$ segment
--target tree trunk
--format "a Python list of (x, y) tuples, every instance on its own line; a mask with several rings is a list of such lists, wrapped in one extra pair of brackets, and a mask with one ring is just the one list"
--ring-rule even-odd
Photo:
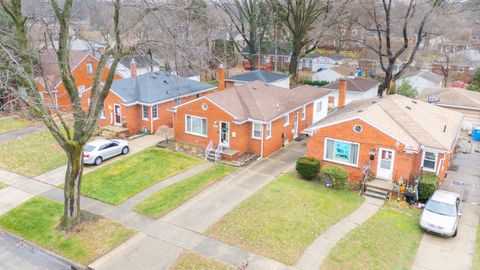
[(289, 74), (293, 76), (294, 76), (295, 80), (296, 79), (298, 64), (299, 59), (298, 58), (300, 54), (299, 51), (293, 50), (292, 51), (289, 68)]
[(68, 157), (68, 161), (67, 170), (65, 178), (64, 197), (64, 214), (63, 219), (61, 224), (64, 230), (68, 232), (72, 230), (81, 220), (80, 203), (80, 187), (83, 170), (83, 145), (74, 142), (69, 145), (67, 153)]
[(378, 93), (379, 96), (383, 96), (385, 93), (386, 95), (390, 94), (391, 89), (391, 85), (393, 77), (393, 71), (389, 68), (386, 73), (385, 76), (384, 82), (383, 83), (380, 87)]

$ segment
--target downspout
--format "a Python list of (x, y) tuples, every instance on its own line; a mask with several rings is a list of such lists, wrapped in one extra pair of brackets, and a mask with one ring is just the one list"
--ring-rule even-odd
[(150, 120), (151, 131), (152, 135), (154, 133), (153, 130), (153, 106), (150, 106), (150, 112), (149, 116)]
[[(262, 136), (261, 143), (261, 154), (260, 158), (263, 158), (264, 148), (263, 150), (264, 146), (264, 126), (262, 123), (262, 134), (261, 138)], [(253, 126), (252, 127), (253, 129)]]

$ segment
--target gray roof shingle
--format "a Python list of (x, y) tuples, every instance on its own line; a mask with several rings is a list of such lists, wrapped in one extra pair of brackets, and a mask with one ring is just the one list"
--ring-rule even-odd
[(215, 86), (209, 84), (203, 83), (162, 72), (152, 72), (134, 77), (121, 79), (113, 81), (111, 89), (122, 98), (124, 99), (126, 104), (134, 103), (136, 102), (150, 104), (170, 100), (179, 97), (207, 90), (215, 88)]
[(261, 81), (267, 83), (275, 82), (276, 81), (290, 77), (288, 76), (290, 75), (279, 73), (271, 72), (263, 70), (255, 70), (247, 72), (246, 72), (231, 76), (225, 79), (228, 81), (250, 82), (257, 81)]

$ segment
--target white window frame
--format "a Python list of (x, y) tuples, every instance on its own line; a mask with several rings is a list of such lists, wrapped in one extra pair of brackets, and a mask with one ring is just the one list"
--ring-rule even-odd
[(321, 113), (323, 109), (323, 101), (317, 101), (315, 106), (316, 108), (316, 112), (314, 113)]
[(158, 104), (153, 105), (151, 106), (152, 114), (152, 119), (154, 119), (155, 120), (159, 118), (158, 111)]
[[(435, 172), (436, 174), (438, 159), (438, 152), (426, 149), (424, 149), (422, 155), (421, 169), (422, 167), (424, 171)], [(435, 154), (434, 167), (433, 169), (425, 167), (424, 168), (424, 164), (426, 153), (427, 152)]]
[[(252, 122), (252, 138), (255, 139), (261, 140), (263, 135), (263, 125), (259, 123)], [(260, 135), (259, 137), (255, 136), (255, 129), (256, 131), (255, 127), (256, 125), (260, 127)]]
[(272, 129), (272, 122), (268, 122), (270, 123), (266, 124), (266, 139), (270, 139), (272, 136), (271, 137)]
[[(358, 167), (360, 155), (360, 144), (354, 142), (342, 140), (331, 138), (326, 137), (324, 141), (324, 154), (323, 159), (330, 162), (344, 165), (352, 167)], [(353, 144), (357, 145), (357, 151), (356, 164), (349, 163), (332, 159), (327, 158), (327, 149), (328, 143), (327, 145), (327, 140), (331, 140), (344, 143)]]
[[(208, 120), (207, 118), (191, 115), (186, 114), (185, 117), (185, 133), (188, 134), (201, 137), (207, 138), (208, 136)], [(206, 134), (196, 133), (197, 132), (188, 131), (188, 117), (192, 118), (191, 119), (195, 118), (203, 120), (205, 119), (205, 130)]]
[[(150, 107), (146, 105), (142, 105), (142, 120), (149, 120), (150, 115), (148, 107)], [(145, 112), (147, 115), (147, 117), (145, 117)]]
[(93, 63), (90, 62), (86, 64), (87, 75), (92, 75), (93, 73)]
[(100, 119), (105, 119), (106, 118), (105, 113), (105, 109), (103, 105), (100, 111)]
[(302, 109), (302, 115), (301, 120), (305, 120), (306, 118), (306, 106), (303, 106)]
[(284, 114), (284, 120), (283, 118), (284, 124), (284, 126), (288, 126), (290, 123), (290, 115), (288, 112), (285, 116)]

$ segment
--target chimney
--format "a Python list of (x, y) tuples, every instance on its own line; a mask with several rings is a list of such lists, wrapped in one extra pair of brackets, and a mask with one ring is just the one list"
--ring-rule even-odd
[(132, 57), (132, 59), (130, 63), (130, 69), (131, 77), (136, 77), (137, 75), (137, 65), (134, 59)]
[(220, 64), (217, 70), (217, 76), (218, 86), (218, 90), (221, 91), (225, 89), (225, 69), (223, 65), (224, 64)]
[(343, 78), (339, 80), (338, 104), (338, 108), (340, 109), (344, 107), (345, 105), (346, 98), (347, 84), (347, 80)]

